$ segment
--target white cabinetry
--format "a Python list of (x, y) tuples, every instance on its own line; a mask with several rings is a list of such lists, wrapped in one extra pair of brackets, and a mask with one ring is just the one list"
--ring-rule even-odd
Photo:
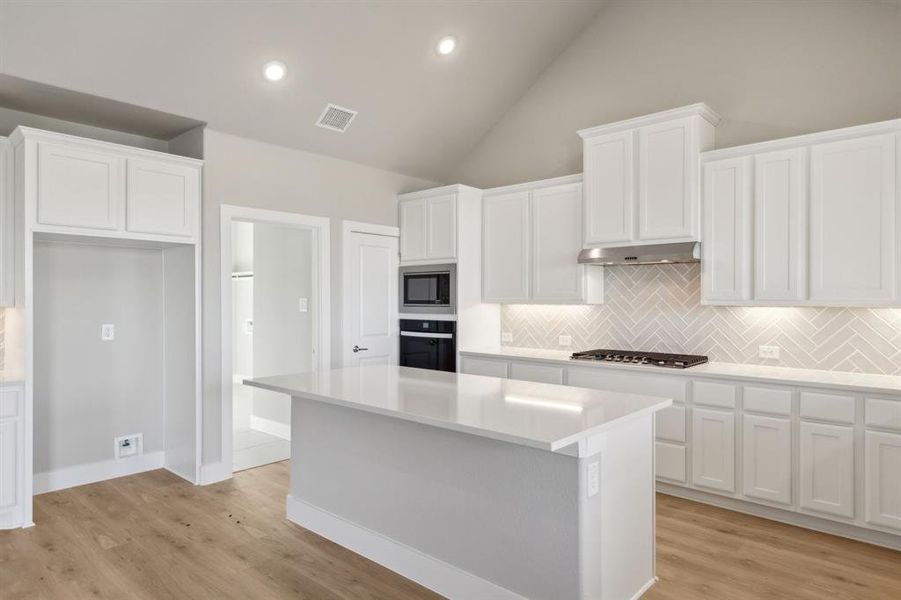
[(13, 152), (8, 139), (0, 136), (0, 306), (13, 306), (15, 302), (15, 223)]
[(400, 244), (401, 262), (425, 264), (429, 263), (454, 262), (457, 258), (457, 214), (458, 194), (457, 185), (399, 196), (399, 219), (401, 234)]
[(743, 417), (742, 447), (743, 467), (743, 492), (745, 496), (786, 504), (791, 504), (792, 459), (791, 442), (791, 421), (786, 418), (777, 418), (746, 414)]
[(512, 379), (542, 383), (563, 384), (564, 378), (564, 369), (559, 366), (529, 363), (511, 362), (508, 376)]
[(23, 403), (21, 386), (5, 386), (0, 388), (0, 530), (22, 525), (23, 489), (23, 475), (24, 463), (22, 439), (23, 435), (22, 422)]
[(620, 245), (624, 242), (635, 243), (664, 243), (697, 240), (699, 235), (699, 201), (698, 162), (700, 152), (713, 148), (714, 128), (720, 117), (704, 104), (696, 104), (663, 112), (579, 131), (584, 147), (584, 244), (588, 246)]
[(735, 433), (734, 416), (732, 412), (694, 408), (692, 422), (692, 442), (691, 446), (693, 461), (692, 480), (695, 485), (726, 492), (735, 492), (735, 466), (734, 462), (735, 442)]
[(578, 265), (576, 259), (581, 246), (582, 200), (580, 175), (486, 190), (483, 197), (483, 279), (482, 296), (484, 302), (509, 303), (596, 303), (602, 300), (604, 270)]
[[(897, 182), (901, 167), (901, 119), (887, 122), (709, 152), (702, 154), (704, 217), (702, 304), (843, 306), (901, 306), (901, 189)], [(746, 237), (751, 221), (743, 205), (749, 197), (753, 205), (753, 235)]]
[(200, 201), (200, 190), (199, 171), (195, 168), (167, 162), (142, 159), (129, 159), (127, 167), (127, 194), (126, 229), (130, 232), (191, 237), (195, 229)]
[(467, 374), (503, 378), (507, 378), (508, 374), (508, 361), (467, 356), (462, 356), (460, 372)]
[(805, 509), (848, 518), (854, 517), (854, 433), (851, 427), (801, 421), (800, 426), (800, 506)]
[(866, 521), (873, 524), (901, 530), (901, 435), (893, 433), (867, 431), (865, 435), (865, 461), (866, 477), (865, 493)]

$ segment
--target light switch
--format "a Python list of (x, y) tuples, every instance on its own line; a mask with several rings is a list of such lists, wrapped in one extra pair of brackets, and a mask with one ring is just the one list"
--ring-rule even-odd
[(511, 332), (502, 332), (501, 339), (502, 343), (511, 343), (513, 340), (513, 336)]
[(588, 473), (587, 492), (589, 497), (596, 495), (599, 491), (600, 484), (599, 463), (596, 460), (588, 465)]
[(572, 337), (569, 335), (560, 335), (558, 339), (559, 346), (568, 347), (572, 345)]
[(115, 329), (114, 324), (102, 324), (101, 329), (101, 341), (110, 341), (114, 340), (115, 336)]
[(770, 346), (760, 345), (758, 354), (759, 358), (770, 359), (780, 359), (780, 348), (777, 346)]
[(299, 312), (304, 313), (308, 312), (308, 307), (309, 303), (308, 298), (303, 297), (299, 299)]

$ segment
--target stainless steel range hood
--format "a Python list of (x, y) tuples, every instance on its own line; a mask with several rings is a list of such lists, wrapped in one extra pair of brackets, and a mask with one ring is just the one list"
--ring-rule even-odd
[(578, 256), (578, 263), (583, 264), (603, 266), (628, 265), (668, 264), (679, 263), (691, 263), (700, 261), (700, 245), (697, 241), (671, 244), (658, 244), (604, 248), (597, 248), (583, 249)]

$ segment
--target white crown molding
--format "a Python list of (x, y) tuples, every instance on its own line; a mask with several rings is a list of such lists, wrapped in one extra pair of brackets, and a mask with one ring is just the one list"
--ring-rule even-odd
[(433, 196), (453, 193), (470, 192), (482, 193), (482, 190), (461, 184), (453, 184), (435, 188), (431, 188), (423, 190), (401, 194), (397, 195), (399, 200), (409, 200), (432, 197)]
[(607, 124), (579, 130), (578, 135), (584, 139), (645, 126), (686, 117), (699, 116), (703, 118), (715, 127), (720, 122), (721, 118), (713, 109), (704, 103), (693, 104)]
[(484, 195), (492, 195), (504, 193), (513, 193), (521, 191), (531, 191), (544, 188), (570, 184), (577, 184), (582, 182), (583, 178), (582, 173), (568, 175), (529, 182), (497, 187), (483, 190)]

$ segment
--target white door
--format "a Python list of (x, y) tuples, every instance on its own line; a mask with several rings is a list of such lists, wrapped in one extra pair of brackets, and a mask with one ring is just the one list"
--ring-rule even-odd
[(800, 507), (807, 509), (850, 518), (854, 516), (853, 502), (854, 484), (854, 472), (853, 431), (851, 427), (821, 424), (802, 421), (800, 425)]
[(398, 238), (390, 236), (356, 232), (349, 233), (344, 243), (345, 261), (345, 314), (344, 365), (348, 367), (376, 364), (398, 364)]
[(755, 277), (754, 300), (794, 301), (806, 299), (807, 220), (805, 151), (801, 148), (755, 155)]
[(706, 304), (749, 300), (751, 296), (750, 228), (751, 218), (750, 200), (749, 159), (740, 158), (712, 162), (704, 165), (704, 209), (704, 230), (702, 270), (702, 301)]
[(866, 465), (866, 482), (865, 486), (866, 504), (866, 518), (867, 522), (901, 530), (901, 435), (879, 432), (867, 431), (865, 459)]
[(575, 259), (581, 249), (581, 230), (582, 184), (576, 183), (535, 190), (532, 194), (532, 225), (533, 251), (532, 267), (532, 300), (538, 302), (582, 302), (584, 293), (585, 267), (577, 263)]
[(531, 245), (530, 234), (530, 192), (525, 191), (483, 197), (483, 247), (482, 293), (483, 301), (488, 303), (528, 301), (530, 296)]
[(749, 497), (763, 499), (791, 505), (791, 423), (789, 419), (767, 417), (745, 414), (743, 418), (743, 494)]
[(42, 224), (109, 230), (120, 229), (125, 192), (125, 158), (82, 148), (41, 142), (38, 151), (37, 221)]
[(426, 205), (426, 235), (427, 257), (431, 259), (444, 259), (452, 262), (456, 257), (456, 213), (457, 197), (455, 193), (434, 197), (428, 199)]
[(694, 408), (692, 423), (692, 454), (693, 464), (692, 481), (696, 485), (727, 492), (734, 492), (734, 444), (735, 440), (734, 423), (734, 414), (730, 412)]
[(891, 303), (898, 300), (898, 227), (896, 219), (901, 199), (896, 190), (896, 138), (891, 134), (818, 145), (811, 147), (810, 246), (810, 299), (815, 302), (859, 304)]
[(639, 239), (646, 240), (686, 237), (695, 236), (696, 204), (691, 175), (693, 161), (691, 156), (693, 128), (693, 118), (686, 118), (648, 126), (639, 129), (639, 205), (638, 209)]
[(428, 258), (427, 251), (427, 212), (426, 199), (403, 200), (399, 204), (399, 219), (401, 235), (400, 245), (401, 259), (405, 261), (416, 260), (422, 260)]
[(194, 233), (199, 203), (200, 185), (199, 169), (160, 161), (129, 159), (127, 164), (128, 184), (126, 219), (126, 230), (134, 232), (167, 235), (190, 236)]
[(635, 193), (634, 178), (635, 160), (633, 150), (633, 130), (609, 135), (586, 139), (584, 143), (584, 241), (586, 245), (628, 241), (634, 239), (634, 215)]

